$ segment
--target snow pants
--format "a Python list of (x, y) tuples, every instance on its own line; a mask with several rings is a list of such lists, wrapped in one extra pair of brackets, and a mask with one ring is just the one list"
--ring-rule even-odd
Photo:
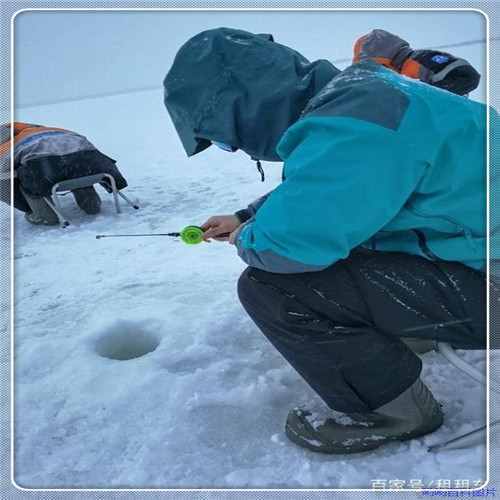
[(405, 337), (441, 340), (461, 349), (484, 349), (486, 344), (486, 275), (457, 262), (433, 261), (408, 254), (355, 249), (348, 257), (319, 272), (292, 274), (276, 274), (249, 267), (241, 275), (238, 285), (239, 298), (247, 312), (266, 337), (331, 409), (347, 413), (371, 411), (391, 401), (413, 384), (421, 373), (421, 359), (399, 339)]

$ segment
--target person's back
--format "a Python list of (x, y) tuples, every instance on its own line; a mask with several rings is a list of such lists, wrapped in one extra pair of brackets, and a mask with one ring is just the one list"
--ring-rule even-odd
[[(54, 210), (50, 196), (52, 187), (58, 182), (97, 173), (110, 173), (116, 179), (118, 190), (126, 187), (127, 183), (116, 167), (114, 161), (102, 153), (84, 136), (72, 131), (60, 128), (21, 122), (13, 122), (14, 136), (13, 155), (14, 173), (14, 206), (25, 213), (26, 219), (33, 224), (43, 224), (54, 225), (59, 223), (59, 218)], [(87, 214), (96, 214), (100, 211), (101, 201), (93, 186), (77, 188), (72, 191), (78, 206)], [(0, 150), (3, 181), (4, 185), (10, 174), (10, 155), (11, 151), (10, 124), (6, 124), (1, 126), (4, 133), (4, 140)], [(10, 199), (7, 188), (2, 186), (2, 201), (9, 203)]]
[(80, 151), (95, 151), (96, 149), (85, 137), (72, 131), (60, 128), (20, 122), (14, 122), (15, 143), (14, 148), (14, 159), (15, 163), (18, 167), (33, 159), (48, 156), (60, 156), (73, 153)]
[[(299, 120), (286, 131), (276, 149), (285, 163), (284, 173), (285, 183), (270, 196), (256, 214), (252, 227), (242, 231), (242, 249), (271, 252), (317, 269), (347, 256), (350, 250), (361, 243), (385, 251), (403, 251), (417, 255), (459, 261), (477, 269), (485, 269), (486, 244), (486, 109), (484, 105), (399, 75), (375, 63), (365, 62), (347, 68), (311, 100)], [(303, 236), (299, 244), (294, 244), (299, 233)], [(274, 267), (271, 271), (282, 272), (283, 268)]]

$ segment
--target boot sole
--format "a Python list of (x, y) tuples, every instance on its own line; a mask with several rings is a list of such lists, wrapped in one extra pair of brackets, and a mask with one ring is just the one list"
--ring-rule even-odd
[(304, 438), (295, 432), (295, 431), (287, 425), (285, 427), (285, 433), (289, 440), (298, 445), (311, 451), (326, 454), (347, 454), (360, 453), (370, 451), (379, 447), (387, 442), (387, 440), (373, 441), (372, 443), (366, 442), (360, 447), (358, 446), (346, 447), (327, 445), (320, 442), (312, 438), (309, 440)]
[(312, 451), (327, 454), (351, 454), (371, 451), (391, 442), (395, 441), (399, 441), (403, 442), (409, 440), (414, 439), (433, 432), (439, 428), (443, 422), (443, 416), (440, 412), (434, 419), (426, 425), (418, 428), (410, 432), (402, 434), (398, 436), (391, 436), (386, 438), (369, 441), (360, 439), (360, 443), (353, 443), (352, 446), (327, 444), (322, 443), (312, 437), (308, 439), (300, 435), (287, 424), (285, 426), (285, 432), (289, 440), (298, 445)]

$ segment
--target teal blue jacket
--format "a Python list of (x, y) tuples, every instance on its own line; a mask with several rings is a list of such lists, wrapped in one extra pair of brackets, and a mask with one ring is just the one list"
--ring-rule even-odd
[(240, 257), (251, 266), (278, 273), (319, 271), (348, 256), (353, 247), (363, 246), (382, 251), (403, 252), (428, 258), (457, 261), (476, 269), (484, 270), (486, 257), (486, 106), (400, 75), (375, 63), (368, 62), (351, 66), (338, 75), (309, 102), (300, 119), (287, 130), (278, 144), (277, 151), (284, 162), (284, 181), (254, 209), (254, 216), (240, 231), (236, 243)]

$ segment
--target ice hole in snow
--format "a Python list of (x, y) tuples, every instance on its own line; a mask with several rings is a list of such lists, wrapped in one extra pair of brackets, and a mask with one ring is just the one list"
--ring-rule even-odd
[(105, 333), (97, 340), (95, 347), (97, 354), (103, 357), (116, 360), (128, 360), (138, 358), (155, 350), (158, 346), (160, 342), (156, 336), (148, 332), (139, 330), (136, 325), (127, 324), (120, 323)]

